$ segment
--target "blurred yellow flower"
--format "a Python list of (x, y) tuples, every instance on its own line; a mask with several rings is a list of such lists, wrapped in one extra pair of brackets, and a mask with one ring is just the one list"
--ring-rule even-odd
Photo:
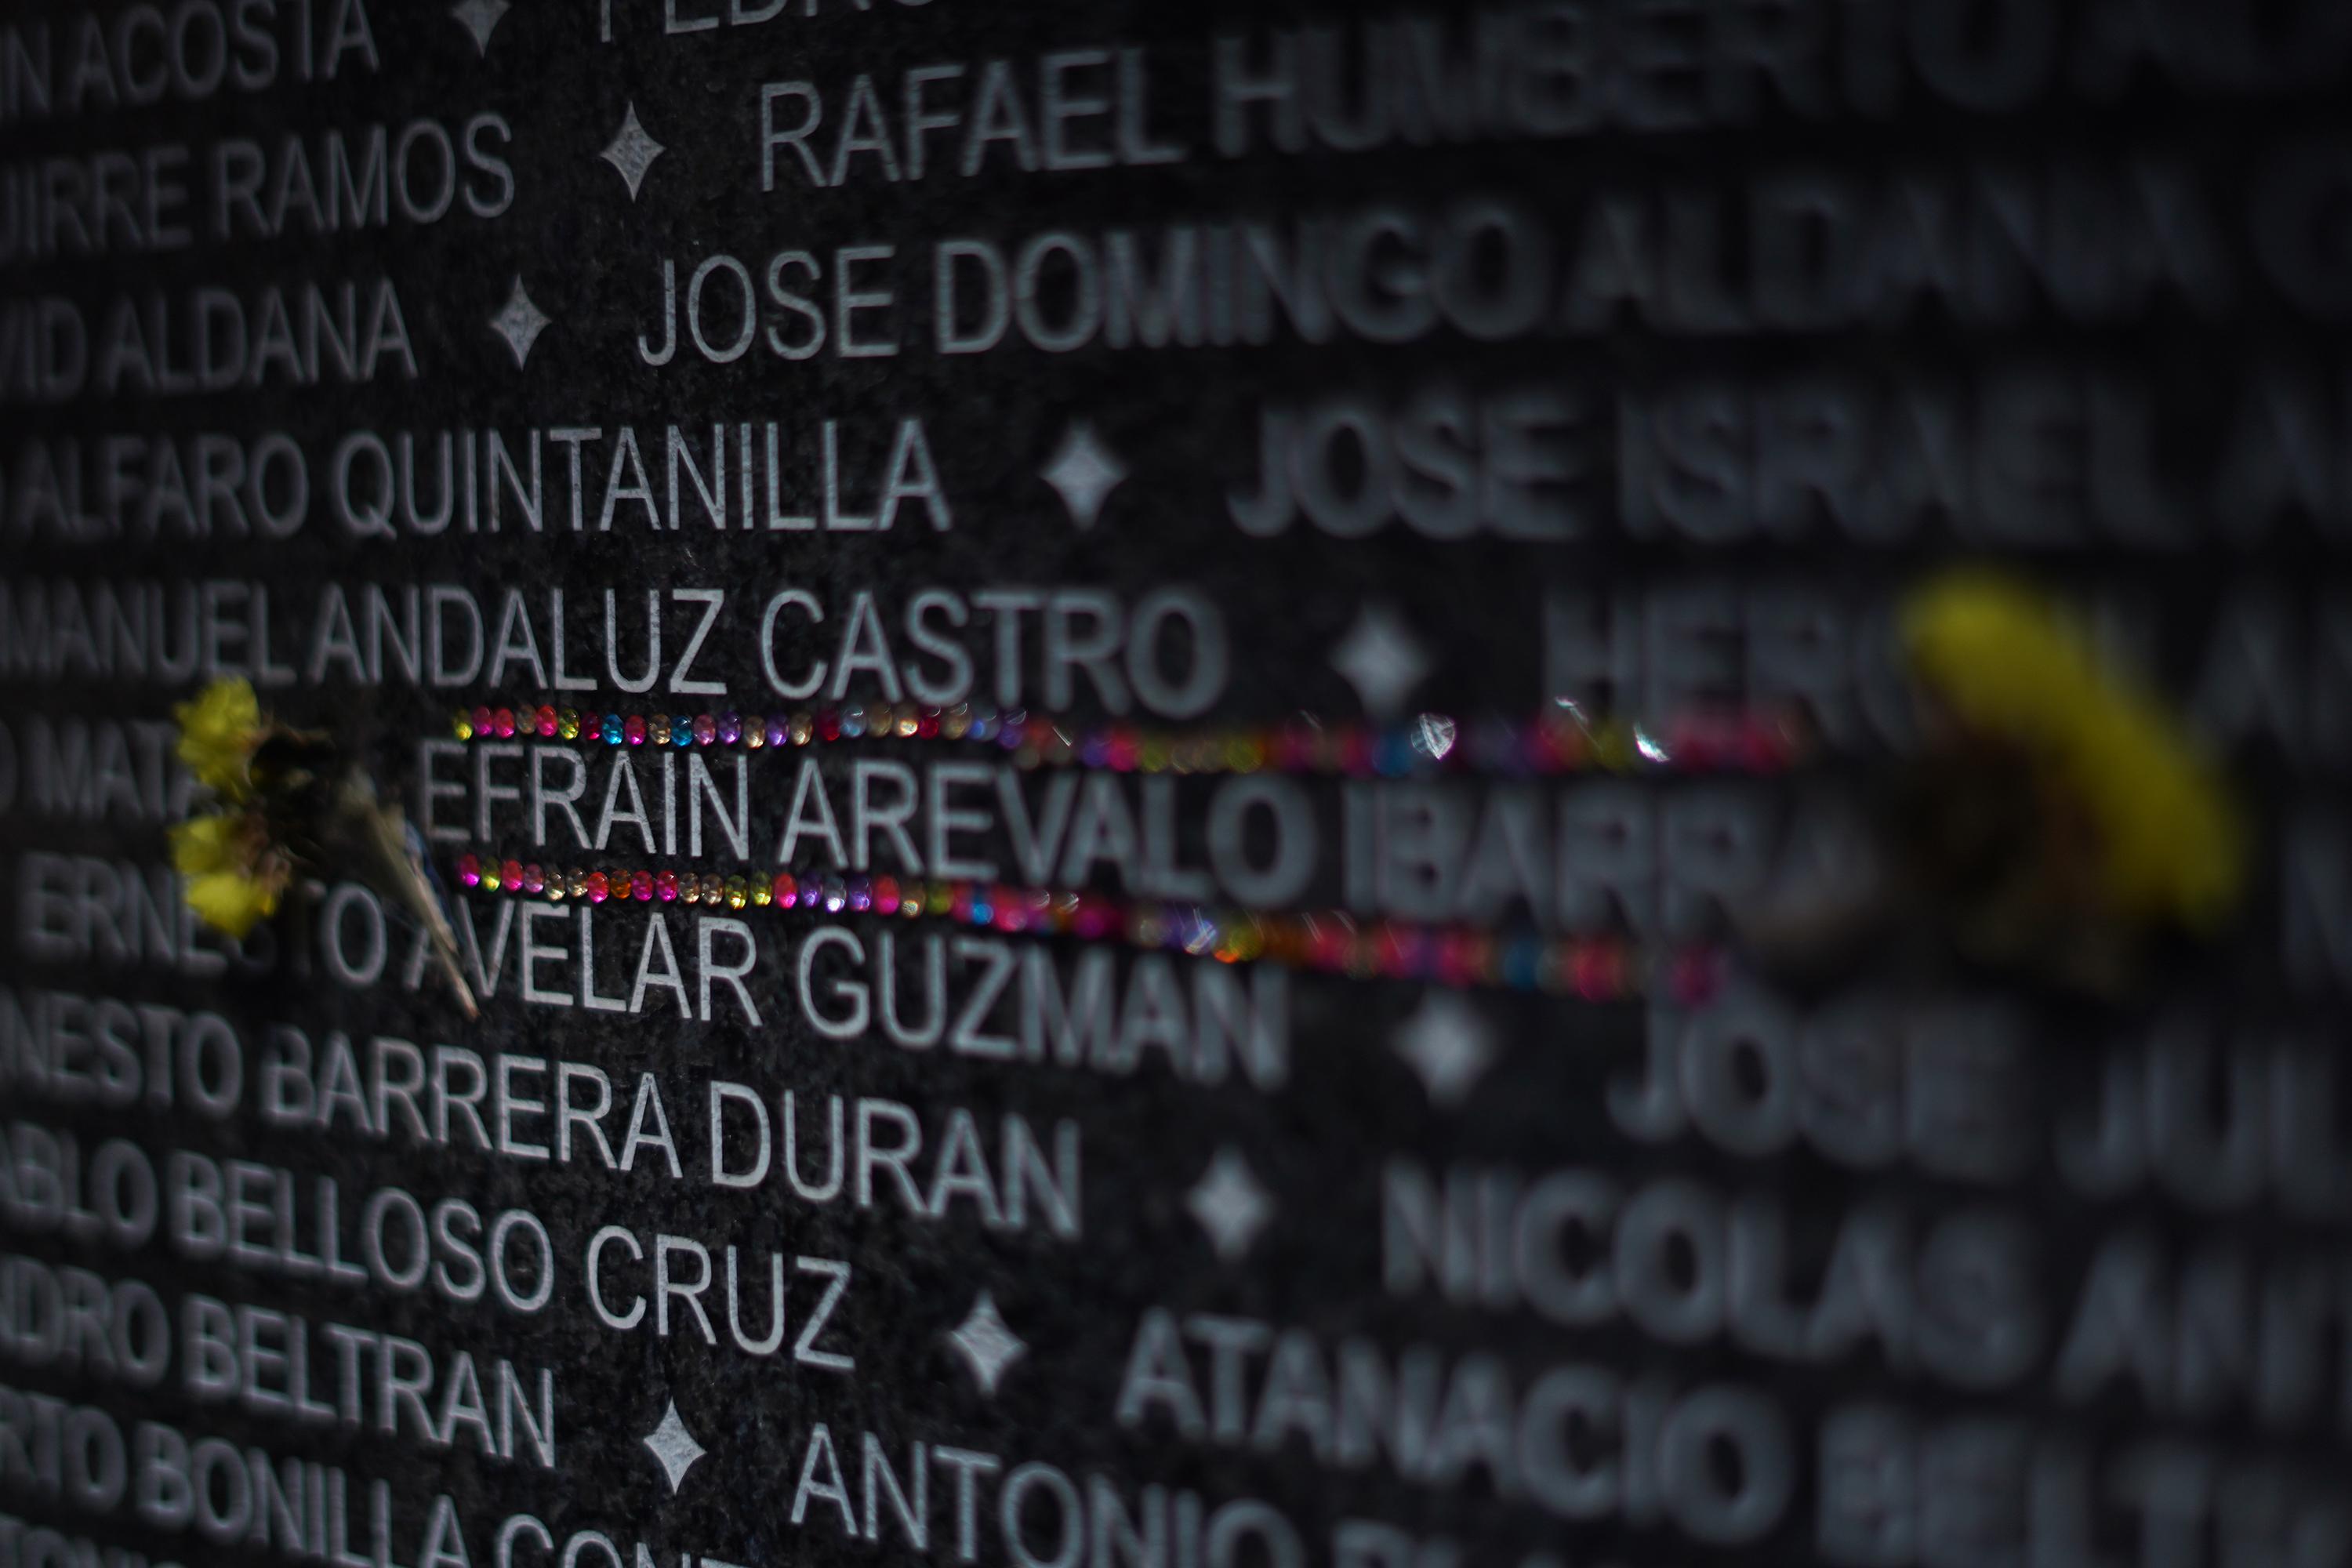
[(177, 755), (204, 784), (230, 800), (242, 799), (249, 786), (248, 763), (263, 732), (257, 699), (249, 682), (242, 679), (221, 679), (212, 683), (194, 700), (174, 706), (174, 714), (181, 727)]
[(171, 827), (173, 863), (184, 879), (184, 897), (205, 924), (240, 940), (259, 920), (275, 912), (287, 874), (265, 847), (259, 824), (243, 813), (231, 812), (197, 816)]
[(170, 831), (174, 868), (185, 876), (236, 869), (243, 862), (239, 844), (241, 823), (237, 817), (226, 815), (199, 816), (173, 826)]
[(1967, 727), (2021, 747), (2086, 810), (2096, 834), (2102, 894), (2115, 914), (2137, 920), (2168, 919), (2206, 930), (2228, 917), (2242, 894), (2245, 872), (2245, 829), (2210, 763), (2146, 692), (2101, 665), (2086, 637), (2042, 595), (2011, 577), (1969, 570), (1938, 577), (1913, 595), (1904, 610), (1900, 634), (1916, 673)]
[(185, 886), (187, 901), (205, 923), (236, 939), (244, 939), (258, 921), (275, 912), (278, 898), (278, 890), (258, 878), (224, 869), (189, 877)]

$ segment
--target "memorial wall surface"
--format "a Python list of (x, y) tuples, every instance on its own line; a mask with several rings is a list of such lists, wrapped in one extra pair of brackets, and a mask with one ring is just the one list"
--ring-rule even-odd
[(693, 1568), (876, 1563), (1025, 1568), (1569, 1568), (1763, 1563), (1861, 1568), (2327, 1568), (2352, 1563), (2352, 1181), (2341, 1015), (2352, 979), (2352, 9), (2334, 0), (1565, 0), (1476, 5), (926, 0), (13, 0), (0, 41), (0, 1568), (293, 1563), (365, 1568)]

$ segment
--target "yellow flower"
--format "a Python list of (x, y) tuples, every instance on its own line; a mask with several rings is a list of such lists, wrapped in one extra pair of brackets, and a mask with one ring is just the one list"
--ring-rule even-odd
[(185, 886), (187, 901), (205, 924), (241, 941), (258, 921), (276, 912), (278, 898), (278, 891), (261, 879), (234, 871), (211, 871), (190, 878)]
[(173, 863), (184, 880), (184, 898), (206, 925), (242, 940), (260, 919), (275, 913), (287, 876), (284, 867), (264, 849), (259, 825), (242, 813), (229, 812), (195, 816), (171, 827)]
[(242, 826), (240, 819), (229, 815), (200, 816), (173, 826), (170, 831), (174, 868), (184, 876), (234, 870), (245, 863), (239, 842)]
[(242, 799), (249, 785), (247, 766), (262, 731), (257, 699), (249, 682), (242, 679), (221, 679), (212, 683), (192, 702), (176, 705), (173, 711), (181, 728), (178, 755), (202, 783), (228, 799)]
[(1910, 596), (1900, 630), (1916, 671), (1966, 726), (2019, 746), (2039, 761), (2089, 814), (2098, 837), (2102, 892), (2115, 913), (2132, 919), (2170, 919), (2208, 929), (2230, 914), (2242, 893), (2245, 872), (2245, 829), (2212, 767), (2148, 694), (2101, 666), (2087, 638), (2039, 594), (2011, 579), (1983, 572), (1960, 572), (1937, 579)]

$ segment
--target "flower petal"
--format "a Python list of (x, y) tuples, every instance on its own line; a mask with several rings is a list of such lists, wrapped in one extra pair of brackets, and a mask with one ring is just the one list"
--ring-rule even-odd
[(173, 826), (170, 831), (173, 867), (184, 875), (236, 870), (240, 864), (239, 845), (241, 820), (229, 814), (199, 816)]
[(257, 699), (250, 683), (243, 679), (222, 679), (212, 683), (194, 700), (175, 706), (174, 714), (181, 727), (178, 755), (203, 784), (232, 799), (241, 798), (248, 787), (247, 764), (262, 731)]
[(2053, 602), (2019, 580), (1978, 571), (1949, 574), (1916, 590), (1905, 606), (1901, 632), (1915, 672), (1969, 726), (2021, 747), (2088, 813), (2098, 840), (2103, 896), (2112, 912), (2130, 920), (2174, 920), (2193, 929), (2211, 928), (2229, 914), (2243, 895), (2247, 834), (2237, 807), (2208, 757), (2157, 700), (2123, 672), (2103, 666), (2087, 634)]
[(205, 923), (234, 938), (243, 939), (258, 921), (275, 912), (278, 902), (277, 891), (258, 879), (234, 872), (219, 871), (194, 876), (186, 882), (185, 894), (189, 904)]

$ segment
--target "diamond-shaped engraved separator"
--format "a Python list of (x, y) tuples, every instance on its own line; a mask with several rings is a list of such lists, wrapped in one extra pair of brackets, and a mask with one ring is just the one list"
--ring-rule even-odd
[(1026, 1352), (1027, 1346), (1006, 1324), (988, 1291), (982, 1289), (961, 1324), (949, 1334), (950, 1341), (965, 1360), (982, 1393), (992, 1399), (1007, 1369)]
[(642, 1442), (661, 1468), (674, 1497), (688, 1471), (707, 1452), (685, 1426), (674, 1400), (669, 1403), (660, 1424)]

